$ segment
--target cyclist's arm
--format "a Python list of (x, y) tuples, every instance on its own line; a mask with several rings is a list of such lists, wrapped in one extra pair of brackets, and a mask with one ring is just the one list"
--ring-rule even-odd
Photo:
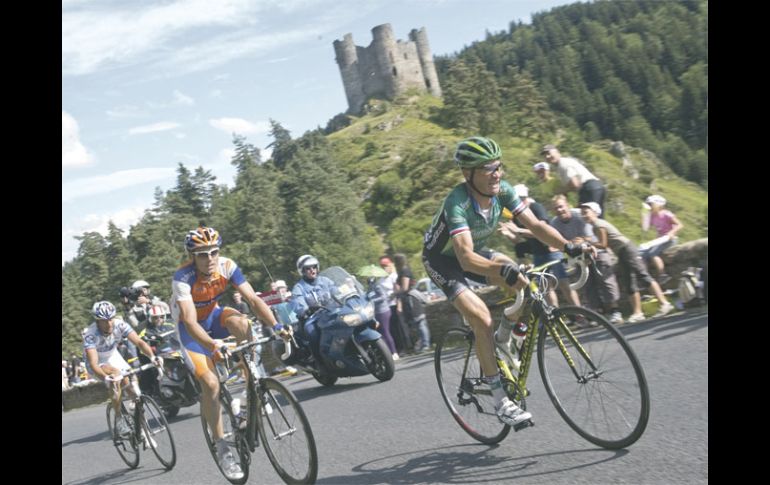
[(178, 300), (177, 303), (179, 310), (179, 319), (185, 326), (190, 336), (200, 344), (203, 348), (211, 350), (214, 346), (215, 342), (206, 332), (197, 321), (197, 313), (194, 304), (192, 300)]
[(271, 327), (275, 326), (277, 322), (275, 317), (269, 307), (254, 291), (251, 285), (247, 281), (237, 286), (237, 289), (248, 303), (250, 307), (255, 313), (258, 318), (263, 324), (267, 323)]
[[(102, 369), (98, 364), (98, 355), (96, 349), (92, 348), (87, 348), (89, 349), (85, 349), (86, 359), (88, 359), (89, 364), (92, 370), (94, 375), (103, 380), (109, 375), (102, 370)], [(76, 368), (73, 372), (77, 372)]]
[(131, 331), (127, 336), (128, 340), (134, 344), (148, 357), (153, 360), (155, 356), (151, 348), (145, 341), (141, 339), (135, 331)]
[(474, 252), (473, 240), (470, 232), (463, 232), (453, 237), (452, 242), (455, 254), (463, 270), (466, 271), (489, 277), (498, 277), (501, 269), (504, 263), (492, 261)]
[(538, 220), (528, 207), (523, 212), (519, 213), (517, 217), (520, 222), (528, 229), (529, 229), (536, 238), (547, 245), (562, 250), (568, 241), (555, 229), (545, 221)]

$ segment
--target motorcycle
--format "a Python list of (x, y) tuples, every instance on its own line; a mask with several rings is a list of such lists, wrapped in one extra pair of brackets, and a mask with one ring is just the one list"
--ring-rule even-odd
[(291, 340), (293, 346), (291, 358), (283, 363), (297, 367), (310, 373), (322, 386), (331, 386), (341, 377), (349, 377), (371, 374), (380, 381), (388, 381), (394, 376), (395, 368), (392, 354), (383, 340), (380, 333), (375, 330), (377, 323), (374, 317), (374, 304), (365, 297), (366, 293), (361, 283), (357, 282), (342, 267), (330, 267), (319, 273), (335, 282), (336, 289), (332, 294), (319, 296), (317, 309), (307, 318), (307, 322), (313, 322), (320, 333), (319, 362), (314, 358), (310, 349), (310, 340), (301, 321)]
[[(164, 324), (161, 332), (148, 333), (145, 331), (141, 337), (153, 348), (153, 352), (163, 358), (163, 368), (164, 374), (160, 381), (157, 378), (157, 369), (149, 369), (141, 374), (139, 378), (140, 389), (155, 399), (167, 418), (171, 418), (177, 415), (180, 408), (194, 405), (198, 402), (200, 393), (199, 384), (186, 366), (181, 353), (181, 345), (175, 336), (174, 325)], [(142, 364), (148, 363), (149, 359), (144, 354), (140, 353), (139, 358)]]

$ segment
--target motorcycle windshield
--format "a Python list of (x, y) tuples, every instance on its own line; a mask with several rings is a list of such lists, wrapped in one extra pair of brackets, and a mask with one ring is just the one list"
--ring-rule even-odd
[(332, 266), (334, 267), (327, 268), (320, 272), (320, 275), (324, 276), (332, 280), (337, 288), (338, 292), (335, 292), (335, 296), (342, 297), (346, 297), (352, 294), (364, 295), (365, 291), (364, 286), (345, 270), (341, 267), (337, 266)]

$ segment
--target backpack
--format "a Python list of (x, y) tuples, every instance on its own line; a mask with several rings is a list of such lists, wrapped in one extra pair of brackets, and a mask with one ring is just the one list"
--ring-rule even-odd
[(703, 281), (700, 279), (702, 268), (690, 267), (686, 270), (681, 272), (681, 275), (679, 279), (678, 292), (681, 302), (685, 305), (696, 303), (703, 299)]

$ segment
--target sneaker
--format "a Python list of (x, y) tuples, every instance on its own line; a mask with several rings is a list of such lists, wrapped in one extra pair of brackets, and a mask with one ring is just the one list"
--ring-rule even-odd
[(244, 474), (241, 468), (237, 462), (231, 450), (228, 447), (224, 453), (218, 453), (218, 463), (221, 469), (228, 480), (237, 480), (242, 478)]
[(527, 412), (522, 409), (507, 397), (502, 399), (496, 407), (496, 413), (499, 420), (505, 424), (514, 425), (532, 418), (531, 413)]
[(661, 306), (659, 310), (653, 317), (661, 317), (666, 315), (675, 309), (675, 307), (670, 303), (666, 303)]
[(399, 360), (399, 356), (398, 353), (393, 353), (392, 356), (394, 361), (398, 361)]
[(574, 324), (577, 328), (582, 329), (596, 327), (598, 324), (592, 320), (588, 320), (582, 315), (576, 315), (574, 320)]
[(646, 319), (643, 313), (633, 313), (627, 320), (628, 323), (633, 323), (640, 322)]
[(122, 438), (126, 438), (130, 437), (132, 430), (130, 426), (125, 419), (119, 419), (117, 423), (116, 430), (118, 436)]
[(609, 320), (611, 324), (620, 325), (624, 323), (624, 321), (622, 315), (619, 311), (614, 311), (616, 312), (612, 312)]

